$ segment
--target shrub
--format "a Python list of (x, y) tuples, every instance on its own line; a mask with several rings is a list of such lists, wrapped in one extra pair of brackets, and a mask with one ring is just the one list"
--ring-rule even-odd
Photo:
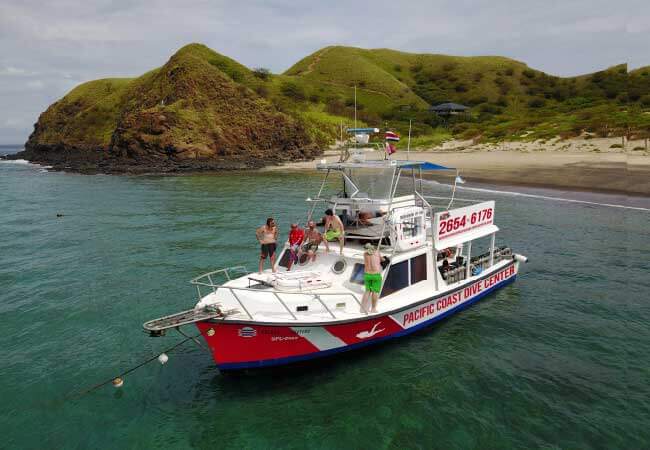
[(488, 97), (484, 96), (480, 96), (478, 97), (474, 97), (468, 100), (467, 103), (474, 106), (475, 105), (477, 105), (488, 102)]
[(524, 76), (530, 79), (536, 78), (535, 77), (535, 73), (533, 70), (529, 69), (525, 69), (522, 73)]
[(467, 86), (461, 83), (460, 83), (455, 86), (455, 91), (459, 93), (466, 92), (468, 91)]
[(270, 70), (266, 68), (260, 67), (259, 68), (255, 68), (253, 71), (254, 76), (265, 81), (267, 81), (270, 77)]
[(594, 73), (591, 77), (591, 81), (594, 83), (599, 83), (603, 81), (605, 77), (605, 73), (602, 71), (601, 71)]
[(243, 74), (238, 71), (234, 70), (233, 70), (228, 73), (232, 80), (236, 82), (240, 82), (243, 81), (244, 77)]
[(618, 144), (617, 143), (610, 145), (609, 149), (610, 148), (622, 148), (622, 144)]
[(508, 68), (505, 70), (505, 74), (509, 76), (512, 76), (514, 73), (514, 69), (512, 68)]
[(447, 72), (454, 70), (456, 68), (457, 64), (453, 62), (449, 62), (442, 65), (442, 69)]
[(496, 104), (500, 106), (505, 107), (508, 105), (507, 97), (503, 96), (502, 96), (497, 100)]
[(564, 101), (568, 96), (568, 93), (566, 89), (561, 86), (558, 86), (552, 90), (552, 97), (556, 100), (560, 102)]
[(285, 82), (281, 85), (280, 89), (283, 95), (294, 100), (299, 101), (303, 101), (307, 98), (303, 87), (293, 82)]
[(637, 146), (633, 148), (633, 151), (641, 151), (645, 150), (645, 147), (641, 146)]
[(645, 107), (650, 107), (650, 93), (649, 95), (645, 95), (640, 97), (640, 103)]
[(483, 79), (483, 74), (479, 72), (478, 72), (474, 74), (473, 79), (474, 81), (478, 83), (479, 82)]
[(540, 98), (534, 98), (528, 101), (528, 106), (532, 108), (540, 108), (544, 106), (545, 106), (545, 100)]
[(500, 108), (498, 106), (490, 104), (485, 104), (481, 105), (480, 110), (482, 112), (493, 114), (499, 114), (502, 112)]
[(470, 125), (466, 123), (457, 123), (459, 124), (455, 124), (452, 128), (452, 133), (456, 135), (464, 132), (470, 128)]
[(416, 73), (420, 72), (423, 68), (423, 64), (421, 62), (417, 62), (411, 67), (411, 71), (415, 73)]
[(397, 63), (394, 67), (394, 70), (397, 72), (401, 72), (402, 70), (402, 66), (398, 64)]
[(345, 105), (341, 99), (337, 98), (331, 98), (327, 100), (325, 110), (329, 113), (335, 115), (343, 115), (346, 113), (346, 109)]
[(267, 87), (262, 85), (255, 87), (255, 92), (260, 96), (266, 98), (268, 97), (269, 93), (269, 91)]

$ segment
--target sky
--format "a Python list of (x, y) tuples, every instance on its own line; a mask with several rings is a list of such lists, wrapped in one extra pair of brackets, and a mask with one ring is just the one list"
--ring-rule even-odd
[(628, 63), (631, 68), (650, 65), (650, 0), (542, 0), (481, 0), (345, 1), (253, 0), (228, 1), (104, 0), (0, 0), (0, 144), (21, 144), (25, 142), (41, 112), (79, 83), (99, 78), (136, 76), (161, 65), (179, 48), (191, 42), (199, 42), (250, 67), (266, 67), (275, 73), (282, 72), (303, 57), (327, 45), (346, 45), (367, 48), (389, 48), (418, 53), (436, 53), (469, 56), (476, 55), (500, 55), (523, 61), (531, 67), (559, 76), (569, 76), (593, 72), (617, 64)]

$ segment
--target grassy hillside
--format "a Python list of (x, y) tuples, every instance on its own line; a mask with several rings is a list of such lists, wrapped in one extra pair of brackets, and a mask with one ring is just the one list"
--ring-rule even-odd
[[(345, 47), (327, 47), (305, 58), (285, 72), (285, 76), (290, 76), (306, 84), (326, 86), (344, 86), (348, 89), (339, 99), (349, 102), (351, 86), (358, 85), (362, 111), (368, 111), (373, 122), (385, 124), (404, 132), (409, 118), (416, 120), (415, 135), (440, 135), (443, 130), (431, 130), (442, 127), (451, 135), (467, 138), (480, 137), (487, 140), (508, 139), (532, 139), (553, 137), (558, 135), (567, 137), (587, 132), (599, 134), (626, 133), (633, 127), (640, 134), (648, 124), (648, 115), (643, 113), (650, 110), (650, 78), (648, 69), (644, 68), (628, 73), (626, 65), (615, 66), (593, 74), (567, 78), (556, 77), (528, 67), (523, 63), (508, 58), (492, 56), (472, 57), (406, 53), (387, 49), (368, 50)], [(448, 101), (461, 103), (471, 107), (471, 116), (460, 120), (443, 121), (427, 111), (428, 106)], [(364, 98), (371, 93), (383, 93), (383, 102)]]
[[(326, 47), (304, 58), (282, 74), (272, 74), (264, 69), (247, 67), (200, 44), (189, 44), (175, 53), (165, 65), (134, 79), (103, 79), (81, 84), (42, 113), (26, 147), (33, 150), (79, 150), (144, 161), (193, 160), (216, 158), (245, 159), (301, 158), (313, 154), (314, 148), (323, 149), (339, 136), (341, 123), (350, 127), (354, 113), (354, 86), (357, 90), (358, 124), (392, 128), (405, 135), (412, 119), (414, 145), (431, 146), (453, 137), (481, 140), (536, 139), (577, 136), (581, 134), (643, 136), (650, 135), (650, 66), (628, 72), (626, 65), (615, 66), (592, 74), (566, 78), (556, 77), (528, 67), (522, 62), (495, 56), (467, 57), (408, 53), (385, 49), (369, 50), (338, 46)], [(443, 120), (428, 110), (430, 105), (449, 101), (471, 106), (471, 114)]]
[(257, 165), (265, 161), (311, 156), (317, 150), (299, 118), (281, 112), (272, 103), (249, 88), (245, 83), (254, 83), (256, 77), (249, 69), (199, 44), (191, 44), (181, 49), (163, 66), (134, 79), (116, 79), (98, 80), (78, 86), (42, 114), (26, 145), (27, 151), (38, 152), (44, 158), (54, 155), (58, 158), (64, 149), (64, 157), (94, 164), (109, 157), (137, 164), (207, 168), (213, 167), (216, 160), (243, 161)]

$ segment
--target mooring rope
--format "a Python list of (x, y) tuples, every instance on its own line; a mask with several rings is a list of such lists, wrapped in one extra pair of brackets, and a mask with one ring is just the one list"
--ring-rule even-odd
[(130, 373), (159, 358), (160, 355), (164, 353), (168, 353), (174, 350), (189, 341), (194, 339), (198, 336), (188, 336), (186, 338), (165, 350), (129, 369), (117, 375), (83, 390), (77, 393), (67, 394), (66, 399), (77, 399), (89, 394), (119, 378), (121, 378)]

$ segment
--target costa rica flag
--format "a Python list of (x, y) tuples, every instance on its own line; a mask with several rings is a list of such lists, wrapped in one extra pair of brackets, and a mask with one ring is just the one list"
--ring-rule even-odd
[(399, 135), (394, 132), (390, 131), (386, 131), (385, 134), (385, 140), (388, 141), (398, 142), (400, 139)]

